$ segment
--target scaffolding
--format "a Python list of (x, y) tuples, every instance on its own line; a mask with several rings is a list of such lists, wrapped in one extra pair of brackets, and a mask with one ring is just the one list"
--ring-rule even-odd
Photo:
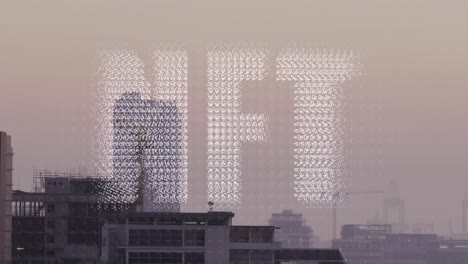
[(32, 192), (37, 193), (45, 193), (45, 178), (60, 178), (79, 179), (96, 180), (98, 181), (104, 179), (100, 175), (96, 174), (91, 174), (84, 170), (78, 170), (78, 172), (74, 170), (67, 170), (66, 172), (60, 171), (55, 170), (55, 171), (44, 169), (40, 170), (35, 168), (33, 171), (33, 188)]

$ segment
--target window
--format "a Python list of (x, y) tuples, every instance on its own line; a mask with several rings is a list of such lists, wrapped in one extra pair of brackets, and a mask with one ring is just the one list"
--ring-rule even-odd
[(229, 259), (230, 257), (229, 263), (232, 264), (249, 264), (249, 251), (247, 250), (230, 250), (230, 254)]
[(182, 225), (183, 223), (183, 219), (179, 217), (171, 217), (167, 216), (169, 217), (158, 217), (157, 220), (157, 224), (160, 225)]
[(250, 252), (250, 255), (251, 263), (260, 264), (268, 264), (272, 263), (273, 259), (273, 253), (272, 251), (258, 250), (254, 250)]
[(12, 226), (14, 231), (11, 238), (12, 248), (12, 254), (14, 258), (27, 258), (32, 257), (43, 258), (46, 252), (44, 246), (45, 248), (45, 225), (46, 223), (44, 218), (21, 218), (13, 217), (12, 222)]
[(87, 216), (87, 205), (84, 203), (72, 203), (70, 204), (69, 205), (69, 212), (70, 216), (75, 217), (83, 217)]
[(170, 253), (160, 252), (156, 253), (140, 252), (130, 252), (129, 255), (129, 264), (145, 264), (149, 263), (156, 264), (182, 264), (182, 253)]
[(67, 241), (69, 244), (80, 245), (94, 245), (98, 243), (99, 237), (98, 235), (100, 231), (99, 223), (97, 218), (69, 218), (67, 222)]
[(48, 204), (47, 207), (47, 212), (50, 213), (55, 213), (55, 205), (53, 204)]
[(47, 228), (55, 228), (55, 220), (48, 220), (47, 223)]
[(208, 225), (228, 225), (229, 223), (229, 219), (227, 219), (224, 217), (212, 217), (208, 218)]
[(205, 263), (204, 258), (204, 253), (196, 253), (189, 252), (185, 253), (185, 264), (203, 264)]
[(184, 237), (184, 246), (204, 246), (205, 244), (205, 231), (203, 230), (185, 230)]
[(152, 247), (156, 246), (163, 247), (182, 247), (182, 230), (177, 230), (155, 229), (130, 229), (129, 232), (129, 246), (145, 246)]
[(230, 242), (243, 243), (248, 243), (249, 241), (249, 229), (245, 227), (231, 227), (230, 232)]
[(270, 228), (260, 227), (255, 227), (250, 229), (251, 235), (251, 242), (254, 243), (272, 243), (273, 241), (273, 235), (274, 229)]
[(135, 225), (153, 225), (155, 220), (154, 218), (150, 217), (132, 217), (128, 219), (128, 224)]
[(203, 218), (188, 217), (184, 220), (184, 224), (187, 225), (205, 225), (206, 223), (205, 219)]
[(48, 235), (47, 238), (47, 243), (53, 244), (54, 242), (55, 244), (55, 239), (53, 235)]

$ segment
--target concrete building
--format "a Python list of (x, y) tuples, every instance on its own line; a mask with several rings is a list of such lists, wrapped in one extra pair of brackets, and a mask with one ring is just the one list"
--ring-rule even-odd
[(102, 230), (102, 254), (101, 259), (103, 263), (122, 264), (158, 263), (191, 264), (213, 263), (240, 264), (270, 264), (293, 263), (307, 264), (332, 263), (345, 263), (345, 259), (340, 250), (328, 249), (282, 249), (280, 243), (274, 241), (274, 226), (235, 226), (231, 225), (234, 214), (230, 212), (210, 212), (204, 213), (134, 213), (123, 215), (106, 217)]
[[(211, 212), (207, 213), (139, 213), (127, 215), (107, 217), (102, 230), (102, 254), (101, 258), (104, 263), (191, 263), (195, 264), (202, 263), (229, 263), (229, 240), (231, 221), (233, 214), (226, 212)], [(271, 251), (273, 248), (265, 247)]]
[(274, 241), (275, 226), (232, 226), (234, 214), (230, 212), (185, 213), (175, 212), (137, 212), (135, 205), (101, 203), (100, 192), (106, 189), (106, 181), (81, 175), (64, 174), (45, 171), (35, 171), (35, 192), (14, 191), (13, 196), (13, 264), (100, 264), (172, 263), (189, 264), (206, 263), (263, 264), (298, 263), (305, 264), (312, 263), (317, 264), (327, 260), (333, 263), (345, 263), (344, 257), (339, 250), (299, 249), (282, 249), (279, 243)]
[(12, 174), (13, 168), (13, 150), (11, 144), (11, 137), (4, 132), (0, 132), (0, 263), (11, 263), (11, 232), (12, 228), (11, 223), (12, 218), (11, 217)]
[(100, 254), (100, 244), (101, 226), (98, 218), (103, 214), (112, 213), (119, 213), (130, 208), (126, 204), (105, 204), (99, 203), (97, 194), (105, 182), (98, 179), (70, 173), (56, 173), (48, 171), (36, 171), (34, 176), (36, 192), (28, 192), (14, 191), (12, 205), (13, 217), (12, 254), (14, 263), (46, 263), (61, 264), (84, 263), (89, 264), (98, 262)]
[(294, 213), (290, 210), (283, 210), (282, 213), (273, 213), (269, 221), (269, 225), (279, 227), (279, 229), (275, 230), (275, 240), (281, 243), (282, 248), (311, 248), (312, 229), (304, 224), (304, 220), (302, 214)]

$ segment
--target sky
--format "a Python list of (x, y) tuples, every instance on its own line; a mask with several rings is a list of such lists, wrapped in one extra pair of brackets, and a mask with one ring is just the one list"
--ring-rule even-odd
[[(346, 101), (348, 107), (346, 137), (350, 188), (360, 190), (384, 189), (390, 181), (397, 181), (401, 197), (405, 200), (407, 222), (434, 223), (436, 232), (448, 234), (450, 220), (453, 224), (453, 232), (459, 232), (461, 227), (461, 201), (468, 192), (468, 125), (466, 121), (468, 116), (468, 66), (468, 19), (465, 14), (468, 7), (467, 1), (401, 1), (197, 1), (187, 2), (163, 1), (85, 1), (5, 1), (0, 4), (0, 129), (12, 135), (14, 151), (14, 189), (31, 190), (33, 169), (68, 170), (89, 167), (92, 159), (90, 142), (97, 69), (97, 54), (99, 50), (120, 47), (136, 50), (143, 57), (155, 44), (173, 42), (184, 43), (193, 51), (201, 52), (212, 42), (259, 41), (279, 47), (285, 43), (304, 43), (322, 48), (337, 48), (359, 50), (363, 71), (361, 76), (345, 85)], [(307, 208), (286, 203), (263, 208), (254, 203), (238, 211), (239, 223), (264, 224), (272, 210), (290, 207), (305, 214), (308, 222), (319, 236), (325, 239), (331, 235), (331, 210)], [(381, 209), (381, 197), (360, 195), (349, 198), (347, 205), (338, 211), (339, 223), (364, 223)], [(191, 210), (206, 209), (199, 204), (192, 204)], [(261, 187), (263, 179), (249, 179)], [(201, 84), (192, 89), (204, 89)], [(193, 186), (201, 186), (197, 180)]]

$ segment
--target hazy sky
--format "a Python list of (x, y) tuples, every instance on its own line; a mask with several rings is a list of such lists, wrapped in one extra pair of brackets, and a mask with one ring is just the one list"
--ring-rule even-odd
[[(349, 106), (349, 127), (346, 137), (349, 143), (349, 158), (352, 165), (349, 176), (353, 189), (382, 189), (392, 178), (398, 182), (401, 195), (405, 200), (408, 222), (430, 222), (435, 224), (437, 232), (447, 233), (449, 220), (453, 219), (454, 232), (460, 231), (461, 200), (468, 191), (468, 91), (468, 22), (466, 1), (394, 0), (390, 1), (188, 1), (184, 4), (173, 1), (83, 1), (3, 1), (0, 5), (0, 129), (12, 135), (14, 151), (14, 189), (31, 190), (33, 168), (66, 169), (89, 165), (91, 102), (95, 86), (96, 54), (99, 49), (117, 47), (145, 50), (160, 42), (192, 43), (201, 50), (211, 41), (229, 41), (252, 40), (274, 43), (305, 42), (321, 47), (353, 48), (361, 51), (364, 76), (346, 86)], [(352, 197), (348, 207), (339, 211), (340, 223), (363, 223), (380, 209), (381, 198), (374, 196)], [(330, 234), (331, 213), (329, 209), (301, 209), (320, 236), (327, 238)], [(261, 216), (244, 222), (266, 223), (266, 210)]]

